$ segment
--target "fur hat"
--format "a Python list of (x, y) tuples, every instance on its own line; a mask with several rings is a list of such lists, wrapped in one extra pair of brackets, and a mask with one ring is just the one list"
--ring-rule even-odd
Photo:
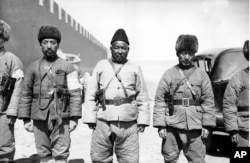
[(124, 29), (118, 29), (115, 33), (111, 41), (111, 44), (116, 41), (123, 41), (127, 43), (129, 46), (129, 43), (128, 38)]
[(196, 53), (198, 50), (198, 40), (196, 36), (194, 35), (180, 35), (177, 40), (176, 43), (175, 50), (176, 48), (177, 56), (180, 52), (184, 51), (188, 51)]
[(1, 20), (0, 20), (0, 39), (1, 37), (4, 41), (8, 41), (9, 40), (10, 28), (10, 27), (5, 21)]
[(53, 26), (49, 26), (49, 25), (47, 26), (41, 26), (39, 30), (38, 37), (39, 42), (41, 43), (43, 39), (47, 38), (56, 39), (59, 44), (61, 40), (61, 34), (59, 30), (55, 27)]
[(244, 55), (249, 62), (249, 40), (247, 40), (244, 42), (243, 51)]

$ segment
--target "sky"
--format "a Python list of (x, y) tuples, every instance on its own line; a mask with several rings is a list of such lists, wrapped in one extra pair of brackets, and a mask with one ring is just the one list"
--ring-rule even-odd
[(199, 47), (198, 52), (213, 48), (242, 47), (245, 40), (249, 39), (249, 0), (55, 0), (61, 7), (88, 31), (107, 48), (109, 53), (110, 42), (116, 30), (122, 28), (126, 30), (130, 44), (130, 50), (128, 58), (132, 60), (160, 61), (165, 60), (177, 60), (175, 49), (175, 45), (177, 38), (180, 34), (192, 34), (197, 36), (199, 43)]

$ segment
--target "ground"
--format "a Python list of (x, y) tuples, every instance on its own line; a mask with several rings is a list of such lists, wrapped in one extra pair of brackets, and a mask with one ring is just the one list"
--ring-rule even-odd
[[(71, 134), (72, 141), (71, 144), (69, 162), (72, 163), (91, 163), (90, 154), (90, 145), (92, 130), (89, 129), (87, 125), (82, 123), (82, 120), (79, 120), (79, 124), (76, 130), (74, 130)], [(15, 127), (16, 144), (16, 148), (15, 161), (18, 163), (36, 163), (39, 159), (37, 155), (35, 145), (33, 133), (27, 132), (23, 127), (23, 121), (17, 120)], [(140, 163), (163, 163), (163, 158), (161, 155), (161, 149), (160, 151), (161, 144), (161, 140), (158, 135), (157, 130), (151, 126), (147, 127), (144, 133), (140, 133)], [(212, 162), (221, 163), (229, 163), (229, 158), (222, 155), (217, 154), (215, 155), (207, 155), (206, 158), (207, 163), (214, 163)], [(182, 152), (181, 154), (178, 163), (187, 163), (187, 162)], [(118, 163), (117, 162), (114, 156), (114, 163)], [(150, 104), (153, 105), (153, 103)]]

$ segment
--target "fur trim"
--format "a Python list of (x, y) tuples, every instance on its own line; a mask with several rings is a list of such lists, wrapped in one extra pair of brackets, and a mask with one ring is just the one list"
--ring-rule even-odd
[(177, 54), (178, 54), (183, 51), (190, 51), (196, 53), (198, 50), (198, 40), (196, 36), (194, 35), (180, 35), (177, 40), (176, 43), (175, 49), (176, 49)]

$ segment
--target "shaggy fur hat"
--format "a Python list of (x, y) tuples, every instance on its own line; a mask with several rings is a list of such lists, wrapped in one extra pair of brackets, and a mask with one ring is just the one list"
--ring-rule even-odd
[(52, 39), (56, 39), (59, 44), (61, 40), (61, 34), (59, 30), (55, 27), (53, 26), (49, 26), (49, 25), (47, 26), (41, 26), (38, 33), (38, 39), (40, 43), (41, 43), (43, 39), (48, 38)]
[(9, 40), (10, 28), (10, 27), (5, 21), (1, 20), (0, 20), (0, 39), (1, 37), (4, 41), (8, 41)]
[(247, 40), (244, 42), (243, 51), (244, 55), (249, 62), (249, 40)]
[(177, 55), (181, 52), (184, 51), (188, 51), (196, 53), (198, 50), (198, 40), (196, 36), (194, 35), (180, 35), (177, 40), (176, 42), (176, 46), (175, 47)]
[(116, 41), (123, 41), (127, 43), (129, 46), (129, 43), (128, 38), (124, 29), (118, 29), (115, 33), (111, 41), (111, 44)]

